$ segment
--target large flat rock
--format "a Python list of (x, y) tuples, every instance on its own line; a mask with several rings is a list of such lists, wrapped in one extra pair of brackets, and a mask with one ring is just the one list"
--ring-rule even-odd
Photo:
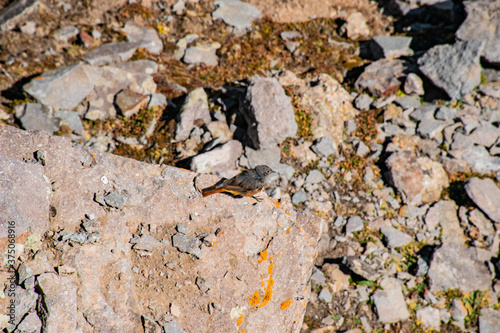
[[(29, 132), (6, 126), (0, 128), (0, 150), (6, 163), (35, 169), (18, 180), (29, 183), (40, 177), (47, 180), (51, 194), (44, 207), (50, 207), (50, 214), (41, 215), (42, 226), (29, 232), (43, 234), (47, 229), (56, 235), (41, 241), (46, 244), (30, 244), (41, 250), (34, 258), (24, 257), (25, 265), (33, 269), (35, 281), (42, 281), (49, 271), (53, 287), (63, 283), (72, 294), (70, 310), (63, 307), (69, 300), (57, 299), (57, 289), (35, 288), (40, 301), (51, 299), (46, 318), (41, 319), (45, 329), (51, 329), (56, 316), (77, 312), (71, 322), (84, 332), (93, 331), (143, 332), (142, 323), (157, 327), (180, 327), (186, 332), (231, 332), (244, 329), (248, 332), (299, 332), (310, 293), (310, 278), (319, 239), (325, 226), (320, 218), (293, 210), (291, 202), (284, 199), (278, 207), (268, 198), (256, 203), (252, 198), (235, 198), (220, 193), (203, 199), (198, 188), (214, 184), (219, 178), (171, 167), (152, 165), (100, 152), (87, 147), (76, 145), (66, 138), (52, 136), (45, 132)], [(188, 237), (202, 239), (196, 254), (182, 253), (170, 244), (178, 224)], [(26, 165), (22, 159), (31, 159), (36, 150), (45, 150), (45, 164)], [(134, 249), (132, 243), (144, 238), (151, 239), (156, 246)], [(123, 199), (123, 206), (111, 207), (108, 203), (110, 196)], [(77, 241), (82, 234), (89, 239), (97, 229), (100, 236), (81, 244)], [(6, 244), (4, 237), (0, 244)], [(26, 242), (20, 238), (16, 242)], [(18, 210), (28, 209), (22, 206)]]

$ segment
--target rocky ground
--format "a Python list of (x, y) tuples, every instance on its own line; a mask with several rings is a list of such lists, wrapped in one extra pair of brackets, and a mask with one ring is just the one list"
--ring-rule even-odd
[(266, 190), (277, 202), (290, 200), (296, 208), (324, 217), (328, 227), (321, 239), (311, 280), (312, 291), (301, 332), (416, 332), (423, 331), (464, 332), (498, 332), (500, 328), (499, 236), (500, 232), (500, 45), (496, 31), (500, 31), (500, 8), (497, 1), (398, 0), (385, 2), (297, 1), (166, 1), (72, 2), (27, 0), (0, 4), (0, 103), (0, 123), (29, 130), (43, 130), (86, 146), (154, 164), (174, 165), (200, 173), (229, 177), (243, 169), (266, 163), (281, 174), (279, 184)]

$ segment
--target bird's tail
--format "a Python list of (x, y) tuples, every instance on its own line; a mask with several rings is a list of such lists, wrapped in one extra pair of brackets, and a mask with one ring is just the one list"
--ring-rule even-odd
[(224, 192), (224, 189), (219, 188), (216, 186), (213, 186), (209, 187), (202, 189), (202, 193), (203, 197), (205, 197), (209, 196), (213, 194)]

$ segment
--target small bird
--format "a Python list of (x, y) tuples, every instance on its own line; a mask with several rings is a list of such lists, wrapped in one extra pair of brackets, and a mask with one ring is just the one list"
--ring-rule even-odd
[(202, 189), (202, 193), (203, 197), (218, 193), (229, 193), (238, 196), (245, 196), (250, 197), (256, 194), (271, 180), (272, 176), (275, 172), (269, 167), (265, 165), (260, 165), (252, 169), (246, 170), (230, 179), (223, 179), (214, 185), (206, 188)]

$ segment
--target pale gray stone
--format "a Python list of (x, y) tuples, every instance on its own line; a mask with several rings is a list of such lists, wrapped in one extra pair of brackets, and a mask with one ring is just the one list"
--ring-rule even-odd
[(184, 63), (191, 64), (204, 64), (210, 66), (218, 66), (218, 58), (216, 52), (221, 46), (221, 44), (217, 42), (205, 42), (203, 43), (199, 43), (186, 49), (184, 56), (182, 59)]
[(163, 44), (156, 30), (152, 28), (148, 28), (142, 27), (138, 25), (132, 21), (128, 21), (122, 30), (126, 35), (128, 42), (136, 42), (139, 44), (138, 48), (143, 48), (147, 50), (153, 54), (159, 54), (163, 49)]
[(448, 242), (459, 244), (464, 244), (465, 240), (462, 228), (461, 228), (457, 213), (457, 206), (454, 201), (447, 200), (443, 200), (434, 204), (427, 212), (425, 218), (425, 222), (429, 231), (436, 230), (439, 225), (441, 228), (441, 238), (444, 244)]
[(476, 128), (470, 133), (469, 137), (473, 143), (488, 148), (492, 146), (496, 143), (500, 136), (500, 129), (496, 127), (492, 126), (482, 126)]
[(463, 42), (457, 42), (452, 45), (438, 45), (433, 47), (424, 54), (418, 61), (420, 71), (434, 83), (438, 87), (444, 90), (450, 98), (454, 100), (462, 98), (480, 84), (480, 77), (481, 67), (479, 63), (479, 58), (484, 46), (484, 42), (477, 39)]
[(414, 94), (420, 96), (424, 95), (423, 81), (418, 75), (414, 73), (410, 73), (406, 78), (403, 88), (403, 89), (405, 93), (410, 95)]
[(356, 215), (349, 218), (346, 225), (346, 234), (347, 234), (363, 230), (364, 226), (364, 222), (363, 221), (360, 217)]
[(174, 319), (163, 324), (163, 329), (165, 333), (183, 333), (185, 332), (181, 327)]
[(479, 329), (480, 333), (497, 333), (500, 326), (500, 311), (489, 308), (481, 309), (481, 313), (479, 317)]
[(359, 95), (354, 99), (354, 105), (357, 109), (362, 110), (369, 110), (370, 108), (371, 103), (372, 105), (373, 100), (370, 96), (364, 93)]
[(125, 205), (127, 198), (123, 195), (117, 192), (118, 191), (114, 191), (109, 193), (104, 196), (104, 200), (107, 205), (118, 209), (122, 209)]
[(479, 39), (484, 40), (486, 45), (480, 55), (488, 62), (494, 64), (500, 64), (500, 37), (498, 33), (500, 30), (500, 9), (497, 2), (494, 0), (483, 0), (481, 1), (464, 1), (464, 5), (467, 15), (465, 20), (456, 32), (457, 38), (461, 40), (470, 40)]
[(315, 184), (320, 183), (325, 180), (325, 178), (323, 174), (318, 170), (316, 169), (314, 169), (310, 171), (305, 180), (305, 182), (311, 184)]
[(123, 62), (129, 60), (134, 54), (137, 49), (142, 46), (141, 42), (119, 42), (115, 43), (110, 43), (102, 45), (88, 52), (83, 58), (89, 65), (100, 66)]
[(393, 248), (400, 247), (409, 243), (413, 241), (413, 238), (407, 234), (393, 227), (384, 227), (380, 229), (386, 240), (389, 247)]
[(396, 278), (384, 277), (380, 282), (381, 289), (377, 289), (371, 297), (375, 305), (379, 321), (383, 323), (393, 323), (406, 320), (410, 315), (407, 309), (404, 297), (402, 292), (400, 283)]
[(395, 103), (399, 105), (404, 109), (417, 108), (421, 106), (420, 98), (418, 96), (412, 95), (406, 95), (404, 96), (399, 96), (395, 99)]
[(292, 197), (292, 203), (295, 204), (301, 203), (307, 200), (307, 195), (305, 192), (301, 191), (294, 193)]
[(373, 55), (375, 59), (385, 58), (389, 58), (389, 59), (402, 57), (403, 56), (409, 56), (413, 55), (413, 50), (410, 49), (410, 44), (412, 40), (412, 37), (394, 36), (374, 36), (370, 44), (370, 48)]
[(439, 329), (441, 322), (440, 313), (439, 309), (434, 308), (430, 306), (426, 306), (416, 311), (416, 316), (422, 323), (425, 328), (431, 329)]
[(491, 156), (486, 148), (482, 146), (473, 145), (473, 146), (467, 149), (461, 150), (453, 150), (449, 152), (455, 158), (463, 160), (468, 163), (472, 171), (482, 174), (486, 174), (500, 171), (500, 157), (495, 156)]
[(190, 170), (200, 173), (214, 173), (224, 177), (228, 175), (236, 170), (236, 163), (243, 151), (242, 144), (236, 140), (232, 140), (205, 153), (194, 156), (191, 161), (190, 166)]
[(335, 155), (337, 152), (337, 147), (334, 141), (328, 137), (324, 136), (319, 139), (311, 146), (311, 150), (317, 154), (319, 156), (327, 157), (331, 155)]
[(326, 303), (331, 303), (331, 302), (333, 298), (331, 293), (327, 288), (323, 288), (319, 294), (318, 297), (318, 299)]
[(42, 323), (36, 312), (31, 312), (24, 318), (16, 328), (15, 333), (38, 333), (41, 331), (42, 327)]
[(270, 148), (288, 137), (295, 137), (298, 128), (295, 119), (294, 111), (290, 99), (285, 93), (283, 89), (275, 78), (263, 78), (256, 75), (250, 79), (250, 84), (245, 95), (242, 105), (242, 112), (247, 122), (248, 127), (247, 132), (253, 144), (254, 148)]
[(84, 130), (82, 122), (77, 112), (73, 111), (68, 111), (58, 110), (54, 111), (54, 118), (58, 118), (61, 120), (60, 125), (64, 125), (69, 127), (73, 130), (72, 131), (78, 134), (82, 135), (84, 134)]
[(77, 106), (92, 90), (95, 87), (87, 73), (87, 65), (81, 64), (77, 64), (45, 72), (40, 76), (26, 84), (23, 88), (26, 92), (35, 98), (44, 105), (55, 108), (70, 110)]
[(471, 178), (465, 185), (465, 189), (468, 195), (471, 199), (491, 220), (495, 222), (500, 223), (500, 189), (496, 185), (492, 179), (488, 178), (483, 179), (475, 178)]
[(252, 23), (253, 21), (262, 17), (261, 12), (257, 8), (250, 4), (237, 0), (218, 0), (213, 3), (217, 8), (212, 14), (212, 19), (221, 19), (227, 24), (232, 26), (236, 29), (242, 31), (251, 28)]
[(491, 276), (489, 271), (485, 264), (477, 259), (475, 250), (466, 246), (453, 243), (444, 243), (441, 247), (434, 252), (432, 260), (430, 264), (428, 275), (430, 289), (433, 293), (450, 289), (458, 289), (465, 293), (475, 290), (483, 290), (491, 287)]
[(207, 125), (211, 120), (208, 104), (208, 98), (203, 88), (200, 87), (190, 92), (187, 96), (181, 108), (175, 136), (175, 141), (182, 141), (187, 139), (195, 126), (195, 121), (200, 118)]
[(469, 212), (468, 217), (470, 223), (477, 227), (481, 235), (485, 237), (490, 236), (495, 234), (495, 230), (491, 221), (478, 209), (474, 209)]
[(191, 254), (199, 258), (201, 253), (200, 247), (201, 241), (197, 238), (188, 236), (180, 233), (176, 233), (176, 234), (172, 236), (172, 245), (178, 249), (179, 251)]
[(162, 245), (162, 243), (155, 238), (149, 235), (142, 235), (137, 243), (133, 245), (133, 249), (136, 250), (142, 250), (146, 251), (151, 252), (156, 248)]
[(65, 42), (68, 42), (68, 40), (77, 36), (79, 32), (79, 29), (75, 26), (66, 26), (59, 29), (55, 32), (53, 36), (58, 40)]
[(360, 90), (368, 90), (371, 95), (379, 97), (382, 96), (393, 95), (401, 85), (401, 82), (398, 78), (400, 74), (404, 71), (405, 65), (404, 60), (394, 59), (382, 59), (374, 62), (367, 66), (355, 82), (355, 89)]
[(450, 149), (455, 150), (459, 149), (457, 150), (467, 149), (473, 146), (473, 142), (470, 136), (464, 134), (460, 131), (456, 131), (453, 135), (453, 141), (451, 145), (450, 144)]
[(16, 116), (20, 121), (24, 129), (29, 130), (43, 130), (48, 132), (52, 134), (59, 130), (59, 126), (60, 122), (59, 120), (50, 116), (48, 108), (41, 104), (37, 103), (27, 103), (15, 107), (16, 112)]

